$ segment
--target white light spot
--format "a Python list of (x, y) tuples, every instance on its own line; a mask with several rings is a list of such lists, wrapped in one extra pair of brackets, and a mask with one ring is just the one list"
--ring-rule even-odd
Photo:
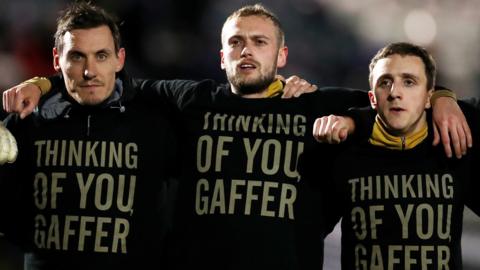
[(432, 15), (428, 12), (424, 10), (413, 10), (409, 12), (405, 19), (404, 26), (405, 32), (409, 40), (414, 43), (419, 45), (426, 46), (433, 42), (437, 32), (437, 28), (436, 23)]

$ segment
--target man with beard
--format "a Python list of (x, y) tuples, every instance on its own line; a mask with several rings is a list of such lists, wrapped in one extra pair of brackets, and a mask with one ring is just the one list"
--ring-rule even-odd
[(179, 110), (183, 156), (182, 173), (176, 205), (171, 261), (172, 269), (206, 268), (211, 269), (305, 269), (310, 267), (321, 268), (323, 251), (323, 228), (322, 219), (312, 219), (322, 210), (311, 207), (318, 196), (303, 188), (303, 180), (297, 170), (297, 161), (302, 152), (314, 144), (310, 128), (315, 117), (334, 112), (340, 113), (351, 106), (368, 104), (366, 93), (336, 89), (305, 94), (295, 99), (281, 99), (282, 82), (274, 79), (278, 69), (286, 65), (288, 50), (284, 43), (284, 35), (277, 18), (260, 4), (241, 8), (228, 17), (222, 29), (221, 67), (226, 71), (229, 84), (219, 84), (210, 80), (193, 83), (185, 81), (143, 81), (139, 84), (142, 90), (150, 92), (153, 88), (159, 96), (168, 98)]
[(333, 113), (341, 113), (349, 107), (367, 105), (369, 101), (365, 92), (344, 90), (336, 88), (305, 94), (295, 99), (280, 99), (283, 84), (274, 78), (278, 69), (286, 65), (288, 50), (284, 43), (284, 35), (277, 17), (260, 5), (242, 7), (228, 17), (222, 29), (221, 67), (225, 69), (229, 83), (221, 84), (208, 80), (197, 82), (177, 80), (173, 81), (137, 80), (138, 88), (155, 100), (169, 100), (177, 109), (183, 160), (175, 215), (174, 232), (170, 249), (171, 267), (177, 269), (205, 268), (212, 269), (291, 269), (322, 268), (324, 228), (320, 208), (313, 208), (320, 195), (304, 187), (304, 181), (297, 169), (297, 160), (304, 150), (314, 146), (311, 127), (316, 117)]

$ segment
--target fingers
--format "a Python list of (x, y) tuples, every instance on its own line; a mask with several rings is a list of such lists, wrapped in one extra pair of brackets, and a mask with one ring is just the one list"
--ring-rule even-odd
[(10, 104), (11, 100), (10, 96), (13, 94), (11, 93), (15, 94), (15, 88), (11, 88), (6, 90), (3, 92), (3, 109), (7, 112), (12, 112), (11, 110), (11, 106)]
[(18, 86), (16, 90), (17, 91), (11, 91), (16, 93), (15, 94), (12, 98), (11, 106), (12, 111), (17, 113), (21, 113), (24, 108), (25, 104), (26, 100), (27, 101), (22, 91), (22, 85)]
[(343, 117), (332, 115), (316, 118), (313, 129), (313, 135), (315, 139), (319, 142), (324, 143), (337, 144), (343, 141), (347, 138), (348, 134), (348, 129), (345, 121)]
[[(472, 146), (473, 142), (471, 132), (467, 122), (463, 113), (455, 100), (445, 97), (440, 97), (434, 105), (433, 110), (433, 117), (435, 125), (434, 126), (434, 145), (438, 144), (438, 140), (441, 139), (447, 156), (452, 157), (452, 147), (456, 157), (460, 158), (467, 153), (467, 149)], [(437, 136), (439, 132), (441, 136)]]
[(463, 128), (459, 123), (458, 125), (456, 125), (459, 143), (459, 149), (455, 149), (455, 151), (457, 158), (460, 158), (467, 153), (467, 137)]
[(440, 141), (440, 137), (439, 133), (438, 128), (435, 122), (433, 122), (433, 126), (434, 134), (433, 141), (432, 145), (434, 146), (438, 145)]
[(334, 143), (333, 138), (335, 137), (333, 133), (336, 131), (333, 129), (334, 125), (333, 125), (335, 118), (335, 116), (333, 115), (329, 115), (327, 118), (327, 123), (323, 127), (322, 133), (323, 133), (325, 138), (328, 143)]
[(461, 124), (466, 134), (467, 142), (467, 147), (471, 148), (473, 145), (473, 140), (472, 136), (471, 131), (468, 124), (466, 120), (461, 123)]
[(323, 122), (327, 120), (326, 119), (325, 120), (323, 116), (322, 118), (317, 118), (314, 123), (313, 132), (313, 134), (312, 134), (316, 141), (317, 140), (319, 142), (323, 142), (323, 138), (321, 133)]
[(440, 128), (440, 137), (443, 144), (446, 155), (450, 158), (452, 157), (452, 151), (450, 143), (450, 138), (447, 124), (443, 124)]
[(6, 112), (17, 112), (16, 110), (21, 106), (22, 106), (21, 102), (20, 103), (18, 102), (22, 100), (21, 99), (17, 97), (19, 88), (19, 86), (15, 86), (3, 92), (3, 107)]
[(346, 140), (348, 135), (348, 130), (346, 129), (342, 129), (341, 131), (340, 129), (339, 136), (339, 140), (342, 142)]
[(457, 158), (461, 158), (462, 156), (461, 145), (460, 141), (460, 137), (458, 133), (458, 130), (455, 125), (449, 129), (451, 144), (453, 146), (453, 150)]
[(285, 98), (298, 97), (303, 94), (313, 92), (317, 90), (319, 88), (315, 85), (313, 85), (306, 81), (307, 80), (302, 79), (297, 76), (290, 76), (286, 81), (286, 85), (284, 86), (282, 98)]
[(442, 121), (439, 129), (436, 124), (433, 125), (434, 129), (434, 136), (433, 145), (437, 145), (441, 139), (446, 155), (450, 158), (454, 153), (457, 158), (460, 158), (467, 153), (468, 148), (473, 146), (473, 141), (470, 129), (466, 121), (461, 123), (457, 123), (453, 121)]
[(23, 107), (24, 108), (20, 110), (20, 118), (23, 119), (29, 115), (33, 112), (36, 106), (34, 103), (29, 102), (25, 102)]
[(6, 90), (3, 94), (3, 102), (4, 110), (7, 112), (19, 113), (22, 119), (26, 117), (28, 114), (32, 113), (34, 109), (40, 100), (41, 92), (39, 87), (33, 84), (28, 83), (24, 83)]
[(298, 83), (300, 79), (298, 76), (292, 76), (285, 80), (285, 82), (286, 82), (284, 87), (283, 92), (282, 98), (291, 98), (296, 91), (298, 91)]

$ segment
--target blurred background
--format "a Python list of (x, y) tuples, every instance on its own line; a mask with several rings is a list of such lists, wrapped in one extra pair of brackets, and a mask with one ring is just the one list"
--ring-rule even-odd
[[(480, 0), (422, 0), (266, 0), (261, 2), (277, 14), (283, 23), (289, 54), (287, 67), (279, 71), (283, 76), (298, 75), (320, 86), (339, 86), (368, 89), (368, 63), (378, 49), (391, 42), (408, 41), (425, 46), (436, 58), (439, 70), (437, 83), (455, 90), (459, 97), (478, 97), (480, 93), (480, 47)], [(127, 71), (137, 77), (164, 79), (184, 78), (189, 79), (210, 78), (225, 82), (225, 74), (220, 68), (219, 56), (221, 27), (226, 17), (234, 10), (244, 5), (256, 3), (260, 1), (214, 0), (185, 1), (181, 0), (107, 0), (93, 1), (116, 15), (121, 23), (121, 30), (127, 54)], [(0, 18), (0, 92), (32, 76), (53, 74), (51, 51), (55, 29), (55, 21), (59, 11), (72, 1), (60, 0), (0, 0), (2, 11)], [(464, 269), (480, 269), (480, 225), (479, 218), (467, 211), (464, 226), (463, 250), (464, 254)], [(22, 269), (21, 258), (17, 250), (0, 240), (0, 270), (13, 270)], [(325, 270), (339, 269), (339, 234), (337, 229), (327, 240), (325, 255)]]

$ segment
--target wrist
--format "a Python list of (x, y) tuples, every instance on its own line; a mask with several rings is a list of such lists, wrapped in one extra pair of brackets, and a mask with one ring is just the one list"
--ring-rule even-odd
[(52, 86), (52, 85), (49, 79), (45, 77), (36, 77), (32, 78), (23, 82), (25, 84), (32, 84), (37, 86), (40, 91), (42, 96), (48, 93), (50, 90)]
[(445, 97), (452, 98), (456, 103), (457, 99), (455, 93), (449, 90), (437, 90), (433, 92), (431, 97), (430, 100), (431, 105), (434, 106), (435, 103), (438, 98)]

